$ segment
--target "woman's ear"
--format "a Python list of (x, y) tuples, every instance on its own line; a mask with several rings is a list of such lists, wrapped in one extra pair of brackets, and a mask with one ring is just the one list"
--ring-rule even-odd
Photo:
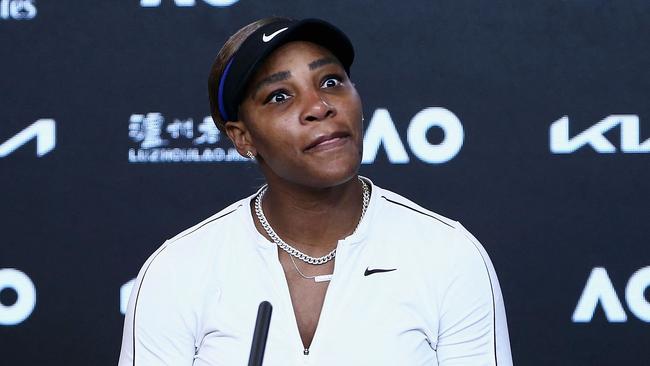
[(250, 133), (245, 124), (241, 121), (229, 121), (225, 123), (225, 131), (228, 136), (235, 146), (237, 150), (241, 156), (246, 157), (249, 151), (256, 155), (257, 152), (253, 145), (251, 138)]

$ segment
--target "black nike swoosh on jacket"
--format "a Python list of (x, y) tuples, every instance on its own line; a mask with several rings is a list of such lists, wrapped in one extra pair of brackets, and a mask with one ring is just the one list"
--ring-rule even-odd
[(397, 268), (391, 269), (369, 269), (369, 267), (365, 269), (364, 276), (367, 276), (376, 273), (388, 272), (397, 270), (395, 269)]

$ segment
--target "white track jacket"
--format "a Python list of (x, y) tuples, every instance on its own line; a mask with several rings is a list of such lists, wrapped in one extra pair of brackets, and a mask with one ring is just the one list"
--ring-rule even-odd
[(392, 192), (373, 185), (368, 209), (354, 234), (338, 242), (334, 273), (325, 298), (318, 326), (308, 353), (303, 348), (296, 322), (284, 273), (278, 258), (278, 247), (256, 231), (249, 204), (254, 195), (243, 199), (164, 243), (143, 265), (133, 289), (126, 314), (119, 366), (208, 366), (238, 366), (247, 364), (259, 302), (266, 300), (274, 305), (263, 366), (311, 365), (318, 366), (337, 366), (512, 365), (504, 305), (498, 281), (491, 261), (480, 243), (459, 223), (429, 211)]

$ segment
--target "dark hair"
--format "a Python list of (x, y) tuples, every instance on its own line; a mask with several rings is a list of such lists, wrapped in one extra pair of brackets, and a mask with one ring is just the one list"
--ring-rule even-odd
[(250, 35), (263, 26), (275, 22), (283, 20), (290, 20), (289, 18), (281, 17), (267, 17), (251, 23), (241, 28), (228, 39), (218, 53), (211, 67), (208, 79), (208, 91), (210, 106), (210, 110), (212, 118), (218, 128), (223, 132), (225, 131), (225, 123), (219, 111), (218, 98), (218, 93), (219, 83), (223, 72), (227, 64), (231, 58), (237, 51), (241, 45)]

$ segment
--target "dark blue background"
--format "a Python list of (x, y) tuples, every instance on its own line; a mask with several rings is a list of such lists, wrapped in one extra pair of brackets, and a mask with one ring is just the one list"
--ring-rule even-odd
[[(572, 137), (611, 114), (639, 115), (642, 141), (650, 137), (650, 51), (650, 3), (643, 1), (428, 1), (406, 2), (384, 1), (240, 1), (229, 7), (212, 7), (199, 0), (194, 7), (178, 7), (170, 0), (163, 0), (160, 7), (144, 8), (137, 2), (33, 1), (38, 13), (32, 20), (0, 19), (0, 144), (41, 117), (56, 120), (57, 144), (55, 150), (37, 159), (33, 141), (0, 160), (1, 221), (0, 268), (16, 268), (28, 274), (37, 289), (37, 306), (29, 318), (16, 326), (0, 326), (0, 363), (8, 365), (108, 365), (117, 363), (123, 318), (119, 311), (119, 287), (134, 277), (146, 258), (165, 240), (252, 191), (263, 181), (253, 165), (246, 163), (199, 163), (129, 164), (126, 152), (137, 145), (128, 137), (129, 116), (159, 111), (167, 118), (193, 118), (196, 126), (209, 113), (205, 80), (212, 60), (228, 35), (257, 18), (272, 15), (325, 18), (343, 29), (355, 44), (357, 55), (351, 74), (363, 99), (366, 120), (378, 108), (388, 109), (410, 157), (410, 164), (390, 165), (382, 148), (375, 163), (362, 166), (362, 174), (438, 213), (459, 220), (481, 240), (496, 266), (506, 304), (513, 357), (517, 365), (650, 365), (650, 326), (628, 311), (623, 291), (631, 273), (649, 265), (649, 154), (599, 154), (588, 145), (566, 156), (549, 152), (549, 125), (563, 116), (569, 116)], [(453, 112), (463, 124), (465, 139), (459, 154), (445, 164), (430, 165), (415, 158), (405, 141), (408, 123), (417, 112), (428, 107), (443, 107)], [(592, 268), (605, 266), (629, 319), (624, 323), (609, 323), (599, 305), (591, 323), (574, 324), (570, 319)], [(605, 135), (615, 146), (619, 146), (618, 128)], [(429, 137), (434, 143), (442, 137), (432, 129)]]

